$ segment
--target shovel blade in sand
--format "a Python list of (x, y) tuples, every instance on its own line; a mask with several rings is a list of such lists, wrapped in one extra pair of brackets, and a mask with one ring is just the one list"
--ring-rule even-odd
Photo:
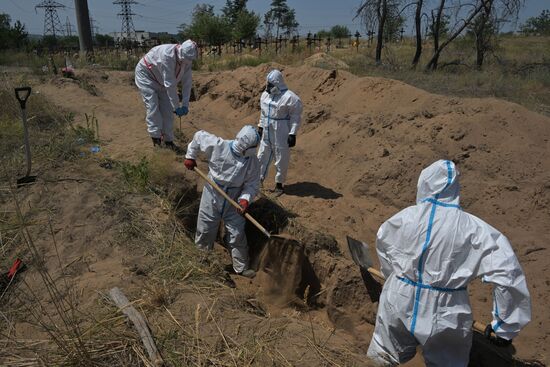
[(367, 243), (354, 239), (348, 236), (346, 236), (348, 247), (353, 260), (355, 264), (365, 269), (372, 268), (373, 264), (372, 260), (370, 256)]

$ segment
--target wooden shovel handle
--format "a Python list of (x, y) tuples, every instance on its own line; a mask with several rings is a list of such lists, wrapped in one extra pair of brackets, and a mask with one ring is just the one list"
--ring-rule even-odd
[(378, 270), (374, 268), (370, 267), (366, 269), (371, 275), (375, 276), (380, 279), (383, 280), (385, 280), (385, 278), (383, 274)]
[[(232, 205), (237, 209), (240, 210), (242, 209), (240, 205), (233, 200), (227, 193), (223, 190), (212, 180), (197, 167), (193, 169), (217, 191)], [(245, 212), (245, 218), (247, 219), (261, 231), (266, 237), (270, 238), (271, 234), (259, 223), (249, 214)]]

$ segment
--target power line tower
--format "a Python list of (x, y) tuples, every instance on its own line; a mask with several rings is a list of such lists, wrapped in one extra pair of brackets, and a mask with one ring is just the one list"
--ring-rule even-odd
[(66, 18), (65, 28), (65, 32), (66, 36), (71, 37), (72, 37), (73, 33), (73, 26), (70, 22), (69, 17)]
[(63, 35), (63, 28), (57, 13), (57, 8), (65, 8), (65, 5), (64, 5), (52, 0), (44, 0), (36, 6), (35, 5), (35, 9), (40, 8), (45, 8), (44, 29), (44, 36), (51, 35), (54, 37)]
[(95, 37), (98, 33), (98, 31), (99, 27), (95, 24), (97, 24), (97, 21), (91, 17), (90, 18), (90, 25), (91, 35), (92, 39), (95, 39)]
[(137, 1), (133, 0), (117, 0), (112, 3), (116, 5), (121, 5), (121, 12), (116, 15), (120, 16), (122, 19), (121, 38), (126, 41), (130, 41), (132, 42), (136, 40), (135, 30), (132, 17), (136, 13), (132, 13), (131, 6), (133, 4), (137, 4)]

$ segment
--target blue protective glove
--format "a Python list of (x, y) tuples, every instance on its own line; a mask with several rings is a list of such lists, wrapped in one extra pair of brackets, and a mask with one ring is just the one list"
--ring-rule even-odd
[(189, 111), (188, 108), (189, 107), (183, 106), (181, 107), (179, 107), (174, 111), (177, 116), (179, 117), (187, 115)]

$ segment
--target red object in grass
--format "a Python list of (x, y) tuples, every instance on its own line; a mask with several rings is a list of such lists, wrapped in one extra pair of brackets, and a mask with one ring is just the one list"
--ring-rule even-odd
[(22, 264), (22, 260), (18, 258), (15, 261), (10, 269), (7, 274), (8, 279), (11, 280), (15, 275), (20, 268)]
[(75, 77), (75, 73), (73, 68), (71, 67), (65, 67), (61, 69), (62, 73), (62, 74), (64, 77), (73, 78)]

